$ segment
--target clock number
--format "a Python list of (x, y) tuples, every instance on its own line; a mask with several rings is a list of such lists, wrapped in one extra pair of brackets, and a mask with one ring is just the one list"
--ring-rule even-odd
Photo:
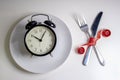
[(42, 29), (39, 29), (39, 32), (42, 32)]
[(30, 38), (29, 40), (28, 38), (28, 42), (31, 42)]
[(37, 32), (37, 30), (34, 30), (35, 35)]
[(51, 34), (48, 35), (51, 36)]
[(48, 48), (45, 49), (48, 50)]
[(31, 47), (33, 47), (32, 43), (30, 46)]
[(37, 48), (32, 49), (36, 52)]
[(41, 48), (40, 51), (41, 52), (42, 52)]
[(49, 44), (49, 47), (53, 46), (51, 45), (53, 44)]

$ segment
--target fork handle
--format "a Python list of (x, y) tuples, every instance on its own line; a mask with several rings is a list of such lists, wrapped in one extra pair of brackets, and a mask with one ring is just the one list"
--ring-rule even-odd
[(94, 46), (89, 46), (86, 51), (83, 61), (83, 65), (85, 65), (85, 67), (88, 63), (89, 62), (92, 51), (93, 48), (95, 52), (99, 62), (103, 67), (105, 65), (105, 61), (103, 57), (99, 52), (97, 48)]
[(83, 61), (83, 65), (85, 65), (85, 67), (88, 63), (90, 58), (91, 52), (93, 48), (93, 46), (88, 46), (88, 47), (85, 54)]

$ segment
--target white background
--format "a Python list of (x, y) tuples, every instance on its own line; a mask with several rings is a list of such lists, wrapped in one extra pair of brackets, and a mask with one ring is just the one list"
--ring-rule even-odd
[[(118, 0), (0, 0), (0, 80), (120, 80), (120, 55), (119, 51), (120, 49), (119, 44), (120, 38), (119, 34), (120, 34), (120, 5), (120, 1)], [(9, 42), (10, 34), (12, 31), (16, 23), (24, 17), (28, 15), (36, 12), (43, 13), (48, 13), (53, 15), (59, 18), (65, 22), (69, 29), (71, 33), (72, 39), (72, 48), (70, 54), (65, 62), (65, 63), (55, 70), (51, 72), (44, 74), (34, 74), (26, 71), (22, 69), (15, 63), (10, 54), (9, 47)], [(104, 67), (99, 64), (97, 59), (95, 53), (93, 52), (89, 62), (88, 66), (83, 66), (82, 64), (83, 56), (85, 55), (78, 55), (75, 51), (76, 48), (86, 42), (86, 37), (84, 33), (80, 30), (73, 17), (74, 14), (80, 14), (84, 15), (89, 26), (90, 27), (96, 15), (99, 11), (103, 11), (103, 14), (102, 19), (99, 26), (99, 29), (107, 28), (111, 30), (112, 34), (109, 38), (102, 38), (97, 44), (97, 46), (104, 57), (106, 62), (106, 64)]]

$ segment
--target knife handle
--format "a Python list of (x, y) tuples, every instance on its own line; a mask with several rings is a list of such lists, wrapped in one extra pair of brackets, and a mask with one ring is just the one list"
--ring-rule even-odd
[(87, 66), (86, 65), (88, 64), (90, 57), (93, 47), (94, 46), (88, 46), (88, 47), (85, 54), (83, 61), (83, 65)]
[(83, 61), (83, 65), (85, 65), (85, 67), (88, 63), (89, 62), (92, 51), (93, 48), (94, 50), (100, 64), (103, 66), (105, 65), (105, 61), (103, 57), (99, 52), (97, 48), (94, 46), (89, 46), (86, 51)]
[[(97, 45), (93, 46), (93, 48), (97, 57), (98, 60), (101, 65), (104, 66), (105, 65), (105, 61), (103, 56), (102, 55), (99, 51), (97, 47), (95, 46)], [(85, 60), (87, 59), (83, 60), (83, 63), (84, 65), (89, 63), (88, 62), (89, 59), (86, 61)], [(90, 38), (91, 37), (89, 31), (87, 34), (88, 38)], [(88, 58), (90, 58), (90, 55), (91, 53), (87, 54), (85, 54)], [(87, 53), (87, 52), (86, 51), (86, 53)], [(85, 58), (85, 57), (84, 56), (84, 58)]]
[(93, 48), (98, 59), (99, 63), (103, 66), (105, 65), (105, 61), (103, 57), (96, 47), (97, 46), (93, 46)]

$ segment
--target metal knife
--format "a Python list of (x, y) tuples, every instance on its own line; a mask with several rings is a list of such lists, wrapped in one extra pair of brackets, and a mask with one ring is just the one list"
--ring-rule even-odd
[[(95, 37), (97, 30), (98, 29), (94, 26), (98, 26), (99, 24), (100, 23), (96, 24), (96, 23), (100, 21), (100, 18), (99, 17), (101, 17), (103, 13), (104, 12), (100, 12), (98, 16), (98, 18), (95, 19), (96, 22), (92, 24), (94, 25), (91, 26), (92, 36)], [(99, 53), (98, 48), (97, 50), (96, 46), (92, 46), (95, 48), (93, 48), (96, 54), (98, 60), (101, 65), (104, 66), (105, 65), (105, 61), (101, 53)]]
[[(92, 37), (95, 37), (98, 27), (100, 20), (102, 16), (103, 12), (99, 12), (95, 19), (91, 28), (92, 32)], [(83, 61), (83, 65), (87, 65), (89, 61), (92, 49), (93, 49), (93, 46), (88, 46), (88, 47), (85, 54)]]

